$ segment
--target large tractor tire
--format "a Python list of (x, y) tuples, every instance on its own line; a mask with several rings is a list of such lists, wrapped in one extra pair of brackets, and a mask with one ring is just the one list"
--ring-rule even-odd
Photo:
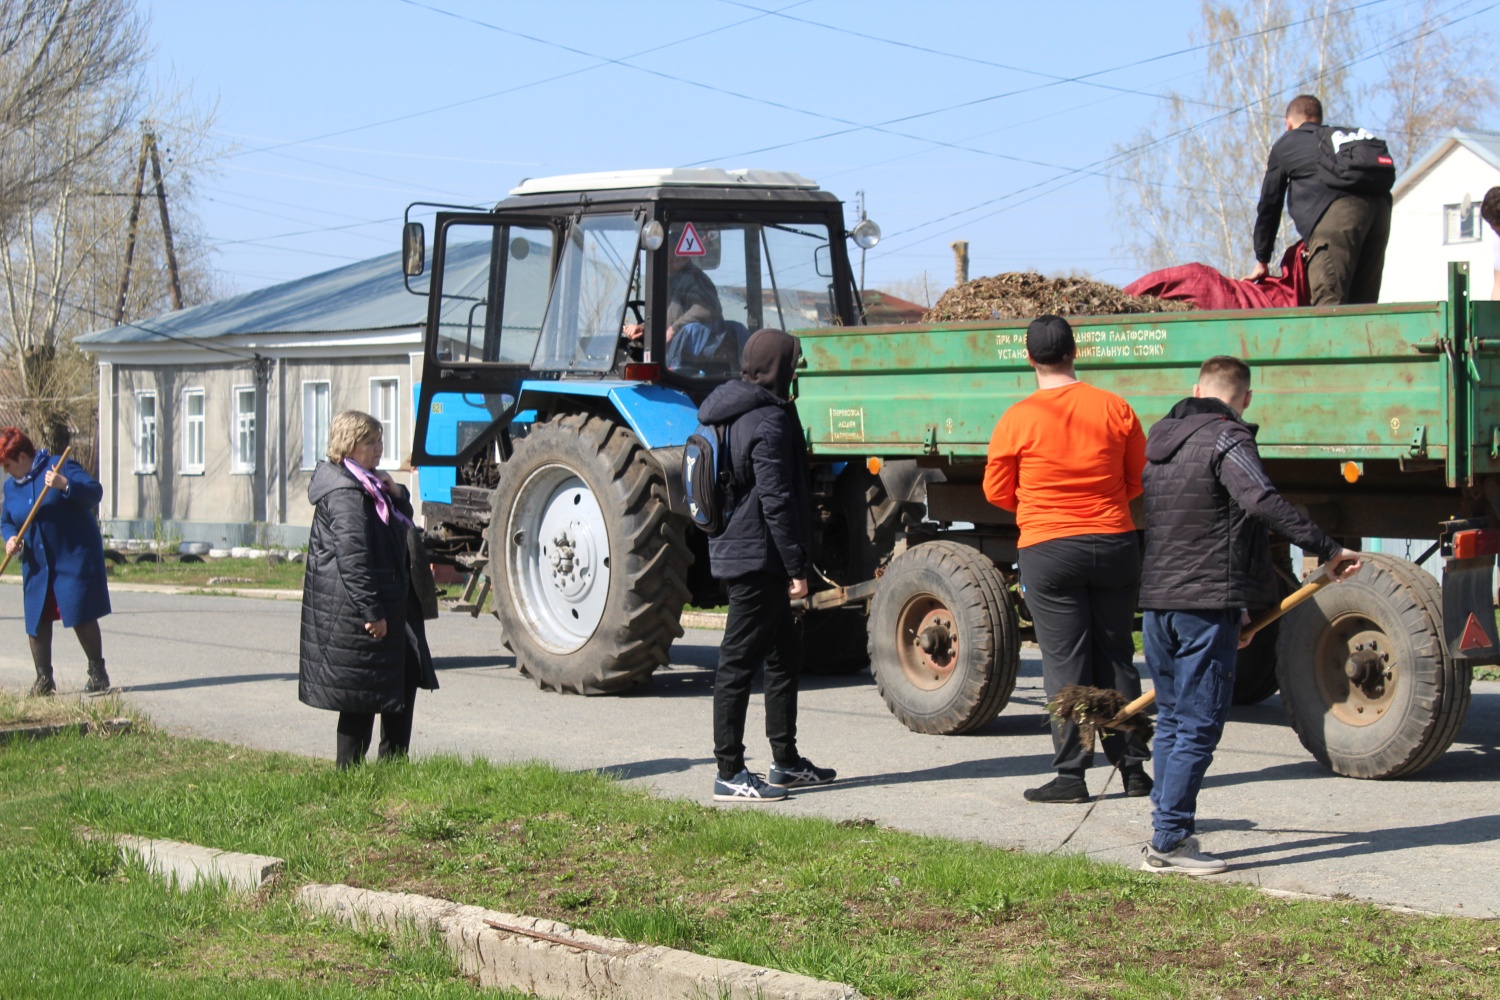
[(1249, 705), (1256, 704), (1268, 698), (1278, 690), (1279, 682), (1277, 675), (1277, 643), (1280, 627), (1279, 620), (1259, 631), (1248, 646), (1238, 652), (1234, 680), (1233, 705)]
[(1384, 554), (1363, 553), (1364, 566), (1354, 577), (1323, 589), (1282, 620), (1278, 648), (1280, 688), (1290, 722), (1305, 747), (1321, 762), (1340, 775), (1374, 779), (1398, 778), (1414, 774), (1441, 756), (1456, 738), (1469, 703), (1472, 674), (1449, 658), (1443, 632), (1441, 591), (1434, 578), (1410, 562)]
[(618, 694), (643, 682), (668, 659), (671, 642), (683, 634), (679, 617), (689, 594), (686, 578), (692, 558), (681, 521), (671, 514), (661, 472), (631, 430), (599, 416), (570, 414), (540, 423), (516, 443), (512, 457), (501, 466), (488, 538), (495, 610), (519, 668), (543, 689), (590, 694)]
[(1020, 638), (1016, 612), (1000, 571), (979, 550), (948, 540), (923, 543), (896, 556), (881, 579), (872, 604), (869, 622), (869, 653), (877, 687), (891, 712), (913, 732), (948, 735), (970, 732), (988, 724), (1003, 710), (1015, 685), (1019, 667)]

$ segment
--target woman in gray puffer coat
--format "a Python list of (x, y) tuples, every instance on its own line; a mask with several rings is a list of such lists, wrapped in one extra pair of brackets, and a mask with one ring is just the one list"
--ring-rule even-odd
[(425, 635), (422, 604), (412, 583), (408, 546), (412, 509), (408, 491), (378, 468), (383, 451), (382, 425), (367, 413), (346, 410), (332, 420), (327, 461), (316, 465), (309, 488), (309, 499), (316, 507), (310, 535), (301, 616), (299, 699), (308, 706), (340, 712), (337, 729), (337, 764), (341, 769), (363, 762), (371, 741), (375, 713), (381, 714), (380, 758), (405, 755), (409, 748), (416, 689), (438, 687)]

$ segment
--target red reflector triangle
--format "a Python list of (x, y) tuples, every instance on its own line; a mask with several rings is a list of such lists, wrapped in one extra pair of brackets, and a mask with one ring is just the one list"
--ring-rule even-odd
[(1459, 649), (1465, 651), (1478, 648), (1487, 648), (1493, 645), (1488, 635), (1474, 613), (1470, 612), (1459, 645)]

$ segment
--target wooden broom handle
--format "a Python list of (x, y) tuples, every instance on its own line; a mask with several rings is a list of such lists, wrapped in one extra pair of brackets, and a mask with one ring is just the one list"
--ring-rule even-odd
[[(24, 545), (24, 535), (33, 522), (43, 501), (51, 487), (44, 482), (44, 488), (35, 500), (25, 521), (17, 533), (15, 537), (22, 540), (20, 545)], [(67, 459), (71, 451), (71, 444), (64, 451), (51, 471), (57, 471)], [(0, 574), (4, 573), (12, 558), (12, 553), (7, 552), (0, 562)], [(19, 545), (16, 551), (20, 550)]]
[[(1333, 581), (1325, 569), (1297, 590), (1282, 600), (1279, 605), (1264, 612), (1239, 631), (1241, 640), (1251, 637), (1287, 613)], [(1144, 693), (1130, 702), (1105, 727), (1114, 728), (1127, 719), (1151, 706), (1156, 700), (1155, 689)]]

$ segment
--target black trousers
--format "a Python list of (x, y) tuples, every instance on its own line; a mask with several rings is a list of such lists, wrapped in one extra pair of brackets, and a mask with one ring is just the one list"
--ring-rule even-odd
[[(1046, 541), (1019, 549), (1019, 572), (1026, 604), (1031, 614), (1043, 660), (1044, 690), (1050, 702), (1064, 686), (1073, 684), (1118, 690), (1130, 700), (1141, 694), (1140, 674), (1133, 662), (1132, 628), (1140, 581), (1140, 550), (1135, 532), (1109, 535), (1082, 535)], [(1060, 773), (1080, 776), (1093, 763), (1093, 747), (1083, 745), (1076, 724), (1052, 719), (1052, 734), (1056, 754), (1053, 767)], [(1102, 730), (1101, 743), (1110, 762), (1126, 767), (1138, 765), (1151, 756), (1145, 742), (1136, 735)]]
[[(336, 764), (340, 770), (364, 762), (371, 742), (375, 717), (373, 713), (346, 712), (339, 712), (337, 727)], [(414, 700), (418, 685), (413, 681), (407, 681), (403, 711), (381, 713), (381, 740), (378, 750), (379, 759), (406, 755), (409, 750), (414, 712)]]
[(725, 582), (729, 600), (726, 626), (715, 679), (713, 704), (715, 753), (720, 777), (729, 779), (744, 768), (744, 732), (753, 678), (764, 663), (764, 691), (767, 735), (776, 762), (789, 765), (797, 761), (796, 730), (798, 682), (803, 656), (800, 624), (794, 617), (788, 599), (789, 579), (776, 574), (753, 574)]

